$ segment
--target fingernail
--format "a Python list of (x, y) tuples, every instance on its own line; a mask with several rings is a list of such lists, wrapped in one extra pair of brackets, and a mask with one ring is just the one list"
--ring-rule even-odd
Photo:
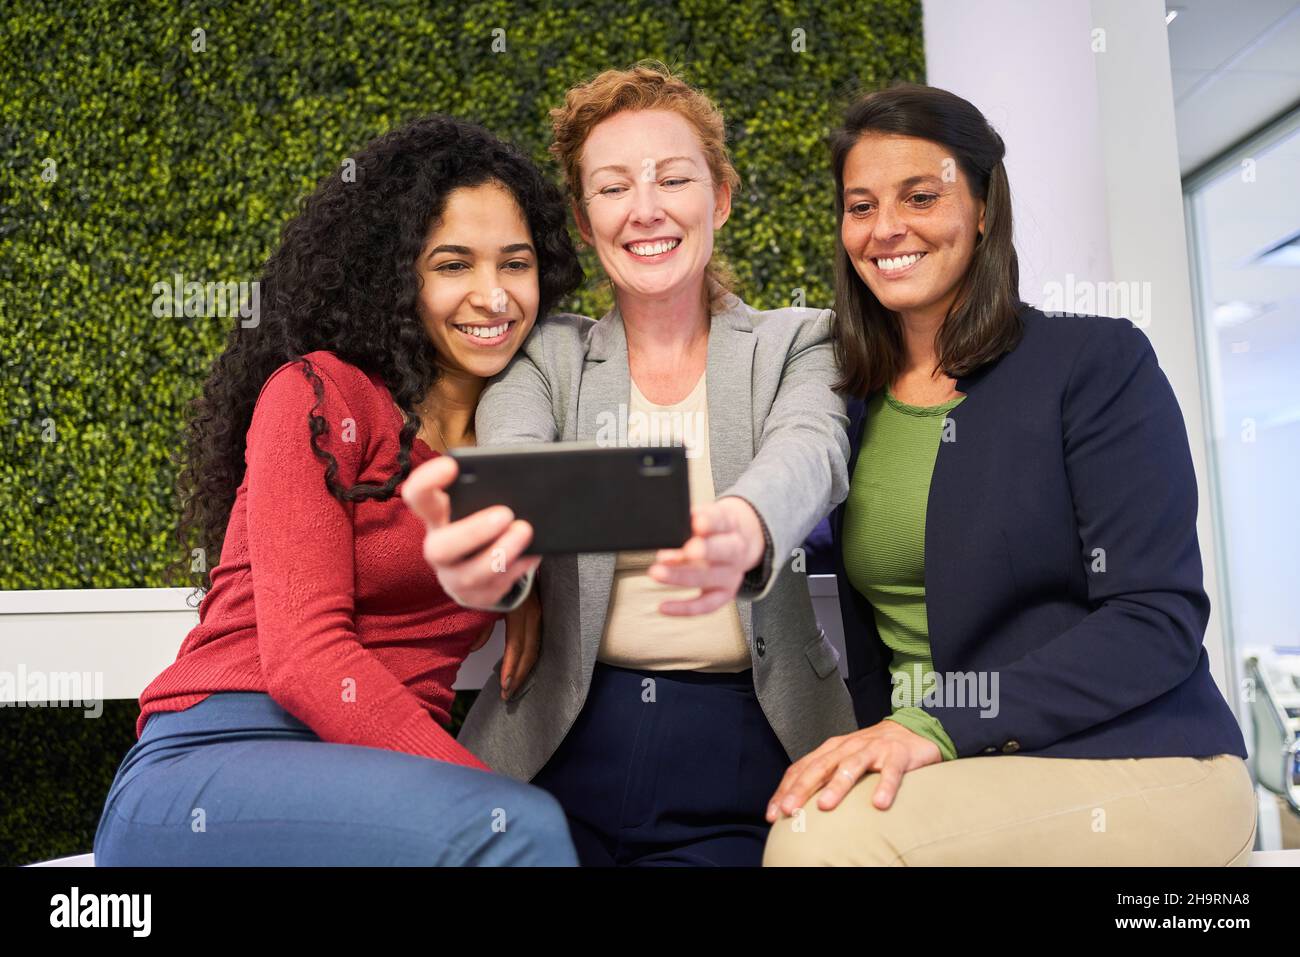
[(503, 690), (508, 692), (511, 686), (513, 679), (513, 675), (509, 675), (506, 679), (503, 685)]

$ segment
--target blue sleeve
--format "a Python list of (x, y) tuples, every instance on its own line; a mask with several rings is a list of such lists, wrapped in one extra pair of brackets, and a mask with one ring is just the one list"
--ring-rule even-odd
[(807, 574), (835, 574), (835, 567), (833, 538), (829, 515), (815, 527), (803, 544), (806, 558)]

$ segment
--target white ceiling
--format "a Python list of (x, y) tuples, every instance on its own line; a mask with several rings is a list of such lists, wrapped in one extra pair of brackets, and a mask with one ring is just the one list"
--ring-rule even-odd
[(1179, 11), (1168, 30), (1181, 173), (1187, 174), (1300, 101), (1300, 0), (1166, 0), (1166, 9)]

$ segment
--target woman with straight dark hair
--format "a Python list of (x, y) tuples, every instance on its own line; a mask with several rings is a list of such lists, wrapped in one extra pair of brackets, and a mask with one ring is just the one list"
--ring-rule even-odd
[(832, 738), (791, 766), (771, 800), (765, 864), (1240, 864), (1254, 841), (1254, 798), (1241, 731), (1211, 676), (1203, 639), (1208, 611), (1195, 525), (1197, 490), (1181, 411), (1147, 338), (1126, 319), (1049, 316), (1021, 302), (1003, 141), (971, 103), (945, 90), (908, 84), (865, 95), (852, 105), (832, 144), (839, 235), (834, 338), (851, 416), (851, 491), (830, 522), (852, 693), (860, 731)]
[[(233, 328), (189, 423), (179, 541), (215, 558), (196, 624), (173, 662), (143, 691), (137, 736), (107, 795), (94, 846), (97, 865), (143, 866), (575, 864), (577, 859), (559, 803), (543, 791), (495, 773), (448, 732), (453, 682), (466, 654), (483, 644), (499, 615), (459, 608), (419, 555), (424, 528), (399, 497), (413, 468), (475, 440), (474, 413), (486, 379), (502, 370), (537, 322), (582, 280), (560, 193), (525, 154), (474, 124), (435, 113), (392, 130), (355, 153), (355, 177), (329, 171), (290, 221), (261, 278), (263, 313), (257, 326)], [(523, 678), (536, 656), (526, 634), (508, 625), (505, 673)]]

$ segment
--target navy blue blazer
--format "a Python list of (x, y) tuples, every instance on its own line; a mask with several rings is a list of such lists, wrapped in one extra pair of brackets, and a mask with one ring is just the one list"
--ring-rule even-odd
[[(1197, 490), (1185, 427), (1176, 399), (1146, 336), (1126, 319), (1048, 316), (1027, 305), (1022, 307), (1023, 336), (1016, 348), (956, 384), (968, 397), (949, 414), (949, 432), (938, 451), (929, 495), (925, 531), (925, 588), (933, 666), (937, 673), (997, 673), (997, 711), (949, 696), (924, 709), (941, 720), (960, 757), (1011, 753), (1080, 758), (1247, 755), (1239, 725), (1210, 675), (1203, 637), (1209, 611), (1196, 532)], [(843, 504), (831, 515), (834, 563), (845, 630), (848, 682), (860, 726), (873, 724), (890, 714), (890, 653), (879, 637), (870, 605), (848, 580), (843, 564)], [(851, 476), (863, 438), (865, 401), (850, 403)]]

